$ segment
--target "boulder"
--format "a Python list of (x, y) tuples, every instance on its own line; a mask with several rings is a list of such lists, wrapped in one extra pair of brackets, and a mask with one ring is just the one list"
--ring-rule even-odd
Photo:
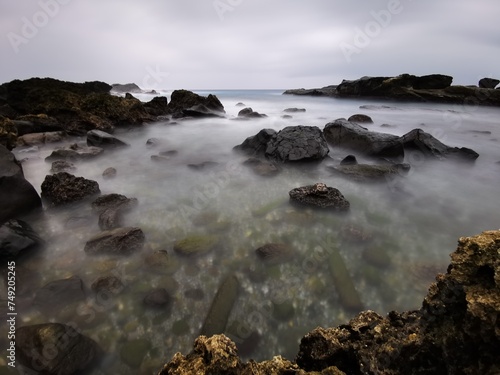
[(254, 173), (260, 176), (264, 177), (268, 177), (273, 176), (279, 173), (279, 169), (274, 163), (267, 161), (262, 160), (258, 158), (252, 157), (243, 162), (243, 164), (250, 167)]
[(370, 116), (362, 114), (355, 114), (351, 116), (348, 119), (349, 122), (362, 123), (373, 123), (373, 121)]
[(170, 103), (168, 105), (169, 112), (173, 114), (175, 118), (176, 117), (183, 117), (183, 110), (187, 110), (193, 107), (198, 105), (202, 105), (212, 112), (218, 113), (222, 116), (225, 112), (222, 104), (216, 96), (211, 94), (206, 97), (204, 97), (187, 90), (176, 90), (172, 92)]
[(257, 112), (253, 111), (253, 109), (249, 107), (248, 107), (239, 111), (238, 116), (240, 118), (260, 118), (267, 117), (265, 114), (261, 114)]
[(326, 157), (329, 152), (328, 146), (325, 137), (319, 128), (314, 126), (289, 126), (276, 133), (269, 141), (265, 153), (266, 157), (279, 162), (317, 161)]
[(100, 147), (90, 146), (83, 146), (75, 143), (69, 146), (55, 149), (45, 160), (47, 161), (62, 160), (69, 160), (73, 161), (86, 160), (94, 158), (100, 155), (104, 150), (104, 149)]
[(344, 197), (338, 189), (326, 186), (324, 183), (316, 183), (316, 184), (293, 189), (289, 192), (290, 202), (298, 205), (324, 209), (338, 211), (344, 211), (349, 210), (350, 204)]
[(364, 155), (372, 157), (392, 159), (398, 162), (402, 161), (404, 157), (404, 149), (400, 137), (385, 133), (373, 132), (355, 123), (347, 121), (344, 119), (338, 119), (333, 122), (326, 124), (323, 131), (325, 137), (329, 144), (335, 147), (340, 147), (356, 151)]
[(272, 137), (276, 134), (276, 131), (272, 129), (261, 129), (256, 135), (248, 137), (244, 140), (242, 144), (235, 146), (233, 149), (244, 153), (251, 156), (264, 156), (268, 143)]
[(500, 80), (492, 78), (483, 78), (479, 80), (478, 86), (481, 88), (494, 89), (500, 82)]
[(101, 230), (108, 230), (120, 227), (122, 224), (122, 215), (137, 205), (137, 198), (128, 198), (125, 196), (118, 194), (109, 194), (98, 197), (92, 204), (93, 209), (97, 211), (99, 215), (99, 226)]
[(145, 241), (145, 236), (142, 230), (136, 227), (126, 227), (122, 228), (118, 228), (101, 232), (86, 242), (84, 250), (87, 254), (96, 255), (102, 254), (121, 255), (128, 255), (133, 253), (142, 249)]
[(115, 137), (110, 134), (100, 130), (90, 130), (87, 134), (87, 145), (90, 146), (105, 148), (115, 148), (127, 146), (129, 145)]
[(36, 209), (41, 208), (42, 204), (40, 197), (34, 188), (24, 177), (22, 167), (11, 152), (7, 150), (4, 146), (0, 145), (0, 225), (8, 220), (28, 213)]
[(336, 174), (358, 182), (386, 182), (398, 176), (405, 176), (408, 172), (410, 168), (410, 164), (402, 163), (404, 164), (382, 165), (356, 164), (357, 165), (342, 165), (335, 167), (329, 167), (329, 170)]
[(95, 365), (101, 355), (101, 350), (95, 341), (81, 334), (68, 325), (56, 323), (47, 323), (35, 325), (17, 327), (15, 344), (17, 357), (20, 363), (30, 369), (30, 371), (22, 371), (28, 373), (70, 375), (83, 372)]
[(103, 171), (102, 175), (104, 179), (111, 179), (117, 176), (117, 172), (116, 168), (112, 167), (108, 167)]
[(340, 163), (341, 166), (357, 165), (358, 163), (356, 157), (353, 155), (347, 155)]
[(84, 301), (86, 296), (84, 290), (83, 281), (78, 277), (74, 276), (69, 278), (57, 280), (50, 282), (37, 291), (33, 300), (33, 305), (40, 309), (43, 313), (53, 313), (66, 306), (73, 303)]
[(43, 241), (35, 231), (31, 227), (29, 224), (21, 220), (11, 219), (0, 226), (0, 259), (15, 259), (19, 254), (38, 247), (42, 245)]
[(77, 177), (66, 172), (60, 172), (53, 175), (47, 175), (41, 186), (41, 197), (52, 206), (57, 206), (75, 202), (96, 194), (100, 193), (99, 184), (95, 181), (86, 179), (82, 177)]

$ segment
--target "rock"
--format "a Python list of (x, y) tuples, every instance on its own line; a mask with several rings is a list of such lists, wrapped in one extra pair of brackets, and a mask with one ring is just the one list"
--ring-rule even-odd
[(113, 296), (119, 294), (124, 288), (122, 281), (118, 277), (114, 276), (104, 276), (98, 278), (92, 282), (91, 286), (91, 290), (102, 299), (108, 299)]
[(36, 133), (26, 134), (17, 138), (17, 146), (31, 146), (43, 144), (61, 142), (67, 135), (63, 132), (47, 132), (43, 133)]
[(143, 91), (137, 84), (133, 83), (129, 83), (125, 84), (112, 84), (111, 87), (111, 91), (113, 91), (117, 93), (142, 93)]
[(344, 211), (349, 210), (350, 204), (344, 197), (339, 190), (332, 187), (328, 187), (323, 183), (316, 183), (316, 184), (293, 189), (289, 192), (290, 202), (305, 206), (313, 207), (337, 211)]
[(225, 113), (224, 108), (222, 104), (217, 97), (211, 94), (206, 97), (204, 97), (187, 90), (176, 90), (172, 92), (170, 103), (168, 105), (169, 112), (173, 114), (175, 118), (176, 117), (183, 117), (183, 110), (186, 110), (198, 105), (202, 105), (207, 108), (211, 111), (222, 115)]
[(239, 291), (239, 282), (235, 275), (228, 275), (222, 282), (213, 300), (202, 327), (199, 335), (211, 336), (215, 334), (223, 333), (226, 327), (229, 316), (234, 304), (237, 299)]
[(344, 223), (341, 227), (339, 232), (340, 236), (343, 240), (348, 242), (360, 244), (370, 242), (373, 240), (374, 236), (372, 232), (366, 229), (362, 226), (351, 223)]
[(287, 162), (310, 161), (322, 160), (329, 152), (328, 146), (325, 138), (319, 128), (314, 126), (289, 126), (276, 133), (269, 141), (265, 153), (266, 157), (281, 162)]
[(162, 288), (157, 288), (150, 291), (144, 298), (143, 303), (147, 306), (155, 308), (159, 308), (164, 307), (172, 303), (172, 299), (166, 289)]
[(162, 145), (164, 142), (164, 140), (157, 138), (149, 138), (146, 142), (146, 146), (152, 148)]
[(288, 109), (284, 109), (283, 112), (293, 113), (302, 112), (306, 112), (306, 109), (302, 108), (286, 108)]
[(373, 132), (355, 123), (347, 121), (344, 119), (338, 119), (333, 122), (326, 124), (323, 132), (328, 143), (335, 147), (350, 149), (371, 157), (386, 158), (401, 162), (404, 157), (404, 149), (400, 137), (385, 133)]
[(8, 220), (28, 213), (34, 210), (41, 208), (42, 204), (40, 197), (32, 185), (25, 179), (21, 165), (16, 160), (14, 155), (0, 144), (0, 225)]
[(151, 342), (146, 339), (139, 338), (128, 341), (124, 343), (120, 351), (120, 356), (121, 360), (129, 366), (134, 369), (139, 369), (145, 357), (152, 347)]
[(87, 133), (87, 145), (90, 146), (105, 148), (116, 148), (120, 147), (129, 146), (128, 144), (122, 141), (115, 137), (110, 134), (100, 130), (92, 130)]
[(9, 151), (16, 147), (18, 135), (17, 129), (13, 121), (7, 118), (0, 117), (0, 146), (5, 147)]
[(176, 272), (179, 268), (179, 264), (177, 260), (173, 257), (168, 254), (166, 250), (158, 250), (145, 256), (145, 262), (149, 269), (154, 272), (162, 274), (172, 274)]
[(473, 161), (480, 155), (468, 148), (462, 148), (452, 147), (445, 145), (431, 135), (420, 129), (415, 129), (401, 137), (402, 142), (404, 147), (407, 152), (414, 152), (416, 151), (422, 153), (425, 157), (429, 157), (439, 159), (443, 159), (448, 157), (452, 157), (461, 160)]
[(19, 256), (20, 252), (23, 254), (31, 249), (39, 247), (44, 243), (37, 233), (33, 230), (29, 224), (21, 220), (11, 219), (0, 226), (0, 259), (13, 259)]
[(43, 199), (53, 206), (57, 206), (75, 202), (94, 195), (100, 192), (99, 186), (97, 182), (92, 180), (88, 180), (82, 177), (76, 177), (66, 172), (60, 172), (53, 175), (47, 175), (41, 186), (41, 195)]
[(110, 168), (106, 168), (103, 172), (102, 175), (104, 179), (110, 179), (115, 178), (117, 174), (117, 170), (113, 167), (108, 167)]
[(330, 85), (332, 86), (327, 86), (322, 88), (304, 89), (305, 88), (287, 90), (282, 94), (287, 95), (292, 95), (315, 96), (334, 96), (337, 94), (336, 85)]
[(257, 256), (267, 264), (272, 265), (278, 264), (289, 261), (292, 257), (293, 251), (290, 246), (282, 243), (269, 243), (260, 247), (255, 250)]
[(68, 172), (72, 172), (76, 170), (76, 168), (74, 164), (64, 160), (59, 160), (52, 162), (52, 163), (50, 171), (51, 173)]
[(129, 99), (129, 100), (133, 99), (137, 100), (138, 99), (131, 94), (127, 92), (124, 97), (125, 99)]
[(145, 241), (145, 236), (141, 229), (136, 227), (123, 227), (101, 232), (89, 240), (86, 244), (84, 250), (86, 253), (94, 255), (97, 254), (127, 255), (142, 249)]
[(272, 129), (261, 129), (256, 135), (246, 138), (243, 143), (234, 147), (233, 149), (244, 153), (251, 156), (264, 156), (268, 143), (272, 137), (276, 134), (276, 131)]
[(483, 78), (479, 80), (478, 86), (481, 88), (494, 89), (500, 82), (500, 80), (492, 78)]
[[(212, 161), (203, 161), (205, 162), (197, 163), (198, 164), (192, 163), (187, 165), (190, 169), (197, 170), (203, 170), (207, 168), (215, 167), (215, 166), (219, 165), (219, 163)], [(165, 156), (161, 156), (164, 158), (165, 158)]]
[(370, 116), (369, 116), (362, 114), (357, 114), (350, 116), (348, 119), (349, 122), (362, 123), (373, 123), (373, 121)]
[(79, 333), (73, 328), (65, 324), (53, 323), (46, 323), (35, 325), (18, 327), (16, 333), (16, 351), (17, 357), (20, 363), (33, 371), (33, 373), (47, 374), (68, 375), (79, 373), (90, 368), (96, 363), (100, 356), (101, 350), (97, 344), (91, 339)]
[(42, 113), (37, 115), (32, 114), (20, 116), (16, 118), (14, 122), (18, 131), (18, 135), (21, 136), (29, 134), (42, 133), (61, 133), (65, 134), (63, 127), (57, 119), (53, 117), (48, 116), (47, 114)]
[(149, 115), (158, 117), (159, 116), (164, 116), (170, 114), (170, 111), (168, 105), (168, 101), (166, 97), (162, 96), (157, 96), (152, 99), (152, 100), (148, 102), (143, 105), (145, 109)]
[(137, 205), (137, 198), (128, 198), (125, 196), (118, 194), (109, 194), (98, 197), (92, 204), (92, 206), (99, 214), (99, 226), (101, 230), (107, 230), (116, 228), (121, 226), (122, 216), (126, 211), (128, 211)]
[(239, 102), (234, 106), (241, 107), (245, 107), (245, 104), (241, 102)]
[(176, 253), (180, 255), (187, 256), (193, 256), (202, 255), (209, 252), (215, 248), (219, 242), (219, 237), (212, 235), (192, 235), (183, 239), (182, 239), (175, 242), (173, 248)]
[(183, 116), (185, 117), (204, 118), (211, 117), (224, 118), (223, 114), (219, 111), (215, 111), (202, 104), (198, 104), (187, 109), (183, 109), (182, 112)]
[(346, 166), (357, 165), (358, 163), (356, 157), (353, 155), (349, 155), (345, 157), (340, 163), (341, 166)]
[(238, 113), (238, 117), (249, 118), (259, 118), (268, 117), (264, 114), (261, 114), (257, 112), (253, 111), (253, 109), (249, 107), (243, 109)]
[(43, 313), (57, 313), (58, 310), (66, 306), (76, 302), (80, 302), (84, 301), (86, 296), (83, 288), (83, 282), (77, 275), (69, 278), (57, 280), (50, 282), (37, 291), (33, 300), (33, 305), (39, 308)]
[(329, 167), (329, 170), (334, 172), (337, 174), (352, 180), (360, 182), (386, 182), (391, 180), (396, 177), (406, 176), (410, 168), (410, 164), (402, 163), (404, 164), (384, 165), (371, 165), (367, 164), (345, 165), (341, 165), (337, 167)]
[(262, 160), (258, 158), (252, 157), (243, 162), (243, 164), (249, 166), (255, 174), (260, 176), (265, 177), (273, 176), (279, 173), (279, 169), (274, 163)]
[(290, 115), (282, 115), (281, 118), (286, 119), (291, 119), (294, 117)]
[(103, 148), (91, 146), (90, 147), (74, 144), (66, 147), (58, 148), (51, 153), (45, 160), (47, 161), (60, 160), (69, 160), (73, 161), (86, 160), (94, 158), (100, 155), (104, 151)]

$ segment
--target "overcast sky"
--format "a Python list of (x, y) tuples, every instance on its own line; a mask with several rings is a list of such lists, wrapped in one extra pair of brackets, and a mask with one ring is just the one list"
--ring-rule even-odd
[(455, 84), (476, 84), (479, 78), (489, 76), (500, 78), (500, 0), (357, 0), (132, 0), (0, 0), (0, 83), (33, 77), (50, 77), (79, 82), (97, 80), (113, 83), (134, 82), (144, 88), (185, 89), (287, 88), (316, 87), (339, 83), (343, 79), (353, 79), (368, 75), (396, 75), (405, 72), (418, 75), (440, 73), (453, 75)]

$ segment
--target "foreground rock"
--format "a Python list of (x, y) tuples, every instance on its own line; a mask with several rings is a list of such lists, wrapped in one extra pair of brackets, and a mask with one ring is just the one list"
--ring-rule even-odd
[(89, 254), (96, 255), (100, 254), (123, 255), (128, 255), (133, 253), (142, 249), (145, 241), (145, 236), (142, 230), (136, 227), (125, 227), (123, 228), (118, 228), (102, 232), (90, 239), (85, 245), (84, 251)]
[(238, 356), (235, 344), (224, 335), (216, 335), (209, 338), (201, 336), (196, 339), (192, 353), (185, 356), (178, 353), (160, 371), (159, 375), (205, 373), (238, 374), (385, 374), (393, 375), (406, 374), (498, 374), (500, 369), (500, 358), (497, 353), (500, 346), (500, 333), (498, 326), (500, 310), (500, 230), (484, 232), (477, 236), (460, 238), (458, 248), (451, 256), (452, 260), (447, 273), (438, 275), (425, 298), (421, 309), (402, 313), (392, 311), (385, 317), (371, 311), (364, 311), (353, 318), (349, 323), (333, 328), (316, 328), (302, 338), (299, 352), (294, 363), (277, 356), (273, 360), (257, 363), (253, 361), (243, 363)]
[(302, 206), (306, 206), (337, 211), (344, 211), (349, 210), (350, 204), (344, 197), (339, 190), (332, 187), (328, 187), (323, 183), (316, 183), (316, 184), (293, 189), (289, 192), (290, 202)]
[(42, 245), (43, 241), (36, 232), (32, 229), (30, 225), (23, 221), (12, 219), (0, 226), (0, 259), (13, 259), (22, 253), (38, 247)]
[(86, 179), (82, 177), (77, 177), (66, 172), (60, 172), (53, 175), (47, 175), (41, 186), (41, 195), (43, 199), (53, 206), (57, 206), (74, 202), (79, 201), (85, 198), (100, 193), (99, 184), (95, 181)]
[(37, 325), (17, 327), (16, 336), (16, 351), (17, 357), (20, 363), (29, 369), (26, 373), (32, 373), (66, 375), (78, 373), (92, 366), (98, 359), (100, 352), (99, 346), (91, 339), (79, 333), (74, 329), (67, 325), (55, 323), (46, 323)]
[(259, 158), (252, 157), (243, 162), (243, 164), (250, 167), (255, 174), (264, 177), (268, 177), (273, 176), (279, 173), (279, 169), (274, 163), (267, 161), (259, 159)]
[(0, 144), (0, 225), (8, 220), (30, 212), (41, 207), (42, 203), (40, 197), (34, 188), (24, 177), (23, 171), (20, 163), (16, 160), (14, 155)]

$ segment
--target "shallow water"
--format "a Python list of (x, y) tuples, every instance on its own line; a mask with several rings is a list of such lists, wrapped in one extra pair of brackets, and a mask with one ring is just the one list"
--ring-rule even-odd
[[(333, 326), (349, 320), (355, 313), (341, 304), (328, 264), (332, 251), (338, 251), (365, 308), (384, 314), (391, 310), (418, 309), (436, 272), (445, 272), (458, 238), (499, 227), (500, 157), (500, 109), (450, 105), (398, 103), (306, 97), (282, 96), (280, 91), (214, 91), (226, 108), (228, 119), (187, 120), (170, 123), (158, 123), (115, 133), (131, 147), (106, 153), (105, 157), (77, 164), (75, 175), (98, 181), (102, 194), (117, 193), (139, 199), (137, 208), (125, 216), (125, 225), (141, 227), (147, 239), (144, 251), (129, 257), (89, 256), (83, 250), (86, 241), (100, 230), (88, 201), (66, 208), (44, 210), (43, 216), (29, 221), (47, 242), (46, 249), (18, 264), (22, 284), (19, 299), (25, 303), (19, 313), (22, 324), (33, 324), (47, 321), (72, 322), (85, 334), (95, 339), (108, 354), (96, 373), (139, 373), (122, 362), (119, 354), (126, 344), (142, 338), (151, 343), (141, 367), (143, 373), (154, 373), (178, 351), (187, 354), (198, 334), (219, 284), (228, 273), (235, 273), (240, 283), (240, 293), (230, 315), (226, 333), (239, 344), (251, 336), (260, 340), (248, 340), (245, 357), (261, 360), (280, 353), (292, 360), (298, 351), (299, 338), (317, 326)], [(329, 160), (305, 167), (285, 167), (279, 175), (271, 178), (258, 177), (240, 163), (247, 158), (234, 152), (231, 148), (263, 128), (281, 129), (289, 125), (313, 125), (322, 128), (329, 122), (356, 113), (369, 114), (375, 122), (366, 126), (373, 130), (401, 135), (418, 126), (449, 145), (472, 148), (481, 155), (473, 165), (462, 165), (448, 161), (424, 162), (419, 153), (409, 153), (406, 158), (413, 168), (405, 178), (375, 185), (354, 183), (331, 175), (326, 166), (336, 164), (350, 152), (331, 149)], [(76, 275), (82, 278), (87, 288), (98, 276), (118, 275), (126, 286), (123, 292), (109, 300), (95, 300), (89, 290), (85, 305), (71, 306), (51, 316), (44, 316), (29, 306), (32, 292), (51, 281)], [(339, 189), (351, 204), (350, 213), (343, 215), (296, 209), (287, 203), (289, 189), (322, 181)], [(209, 233), (219, 236), (219, 246), (200, 258), (181, 258), (172, 251), (173, 242), (188, 235)], [(15, 149), (18, 159), (28, 158), (23, 165), (25, 175), (38, 191), (51, 166), (44, 161), (55, 145), (45, 145), (32, 154)], [(293, 250), (294, 257), (288, 262), (274, 266), (263, 266), (254, 250), (268, 242), (286, 242)], [(165, 287), (175, 300), (170, 312), (152, 310), (142, 306), (142, 297), (153, 287)], [(145, 264), (144, 255), (165, 248), (179, 266), (164, 273), (155, 273)], [(250, 121), (234, 121), (239, 110), (238, 101), (269, 117)], [(169, 161), (153, 162), (150, 156), (169, 149), (178, 151)], [(283, 109), (291, 107), (307, 108), (305, 113), (292, 113), (293, 119), (282, 119)], [(212, 169), (192, 170), (187, 163), (218, 162)], [(186, 298), (184, 294), (189, 289), (203, 289), (203, 297), (198, 300)], [(115, 167), (119, 173), (115, 179), (103, 179), (102, 172), (109, 167)], [(146, 140), (154, 137), (163, 141), (157, 148), (147, 148)], [(138, 95), (143, 100), (150, 100), (148, 96)], [(72, 139), (73, 144), (86, 139)]]

